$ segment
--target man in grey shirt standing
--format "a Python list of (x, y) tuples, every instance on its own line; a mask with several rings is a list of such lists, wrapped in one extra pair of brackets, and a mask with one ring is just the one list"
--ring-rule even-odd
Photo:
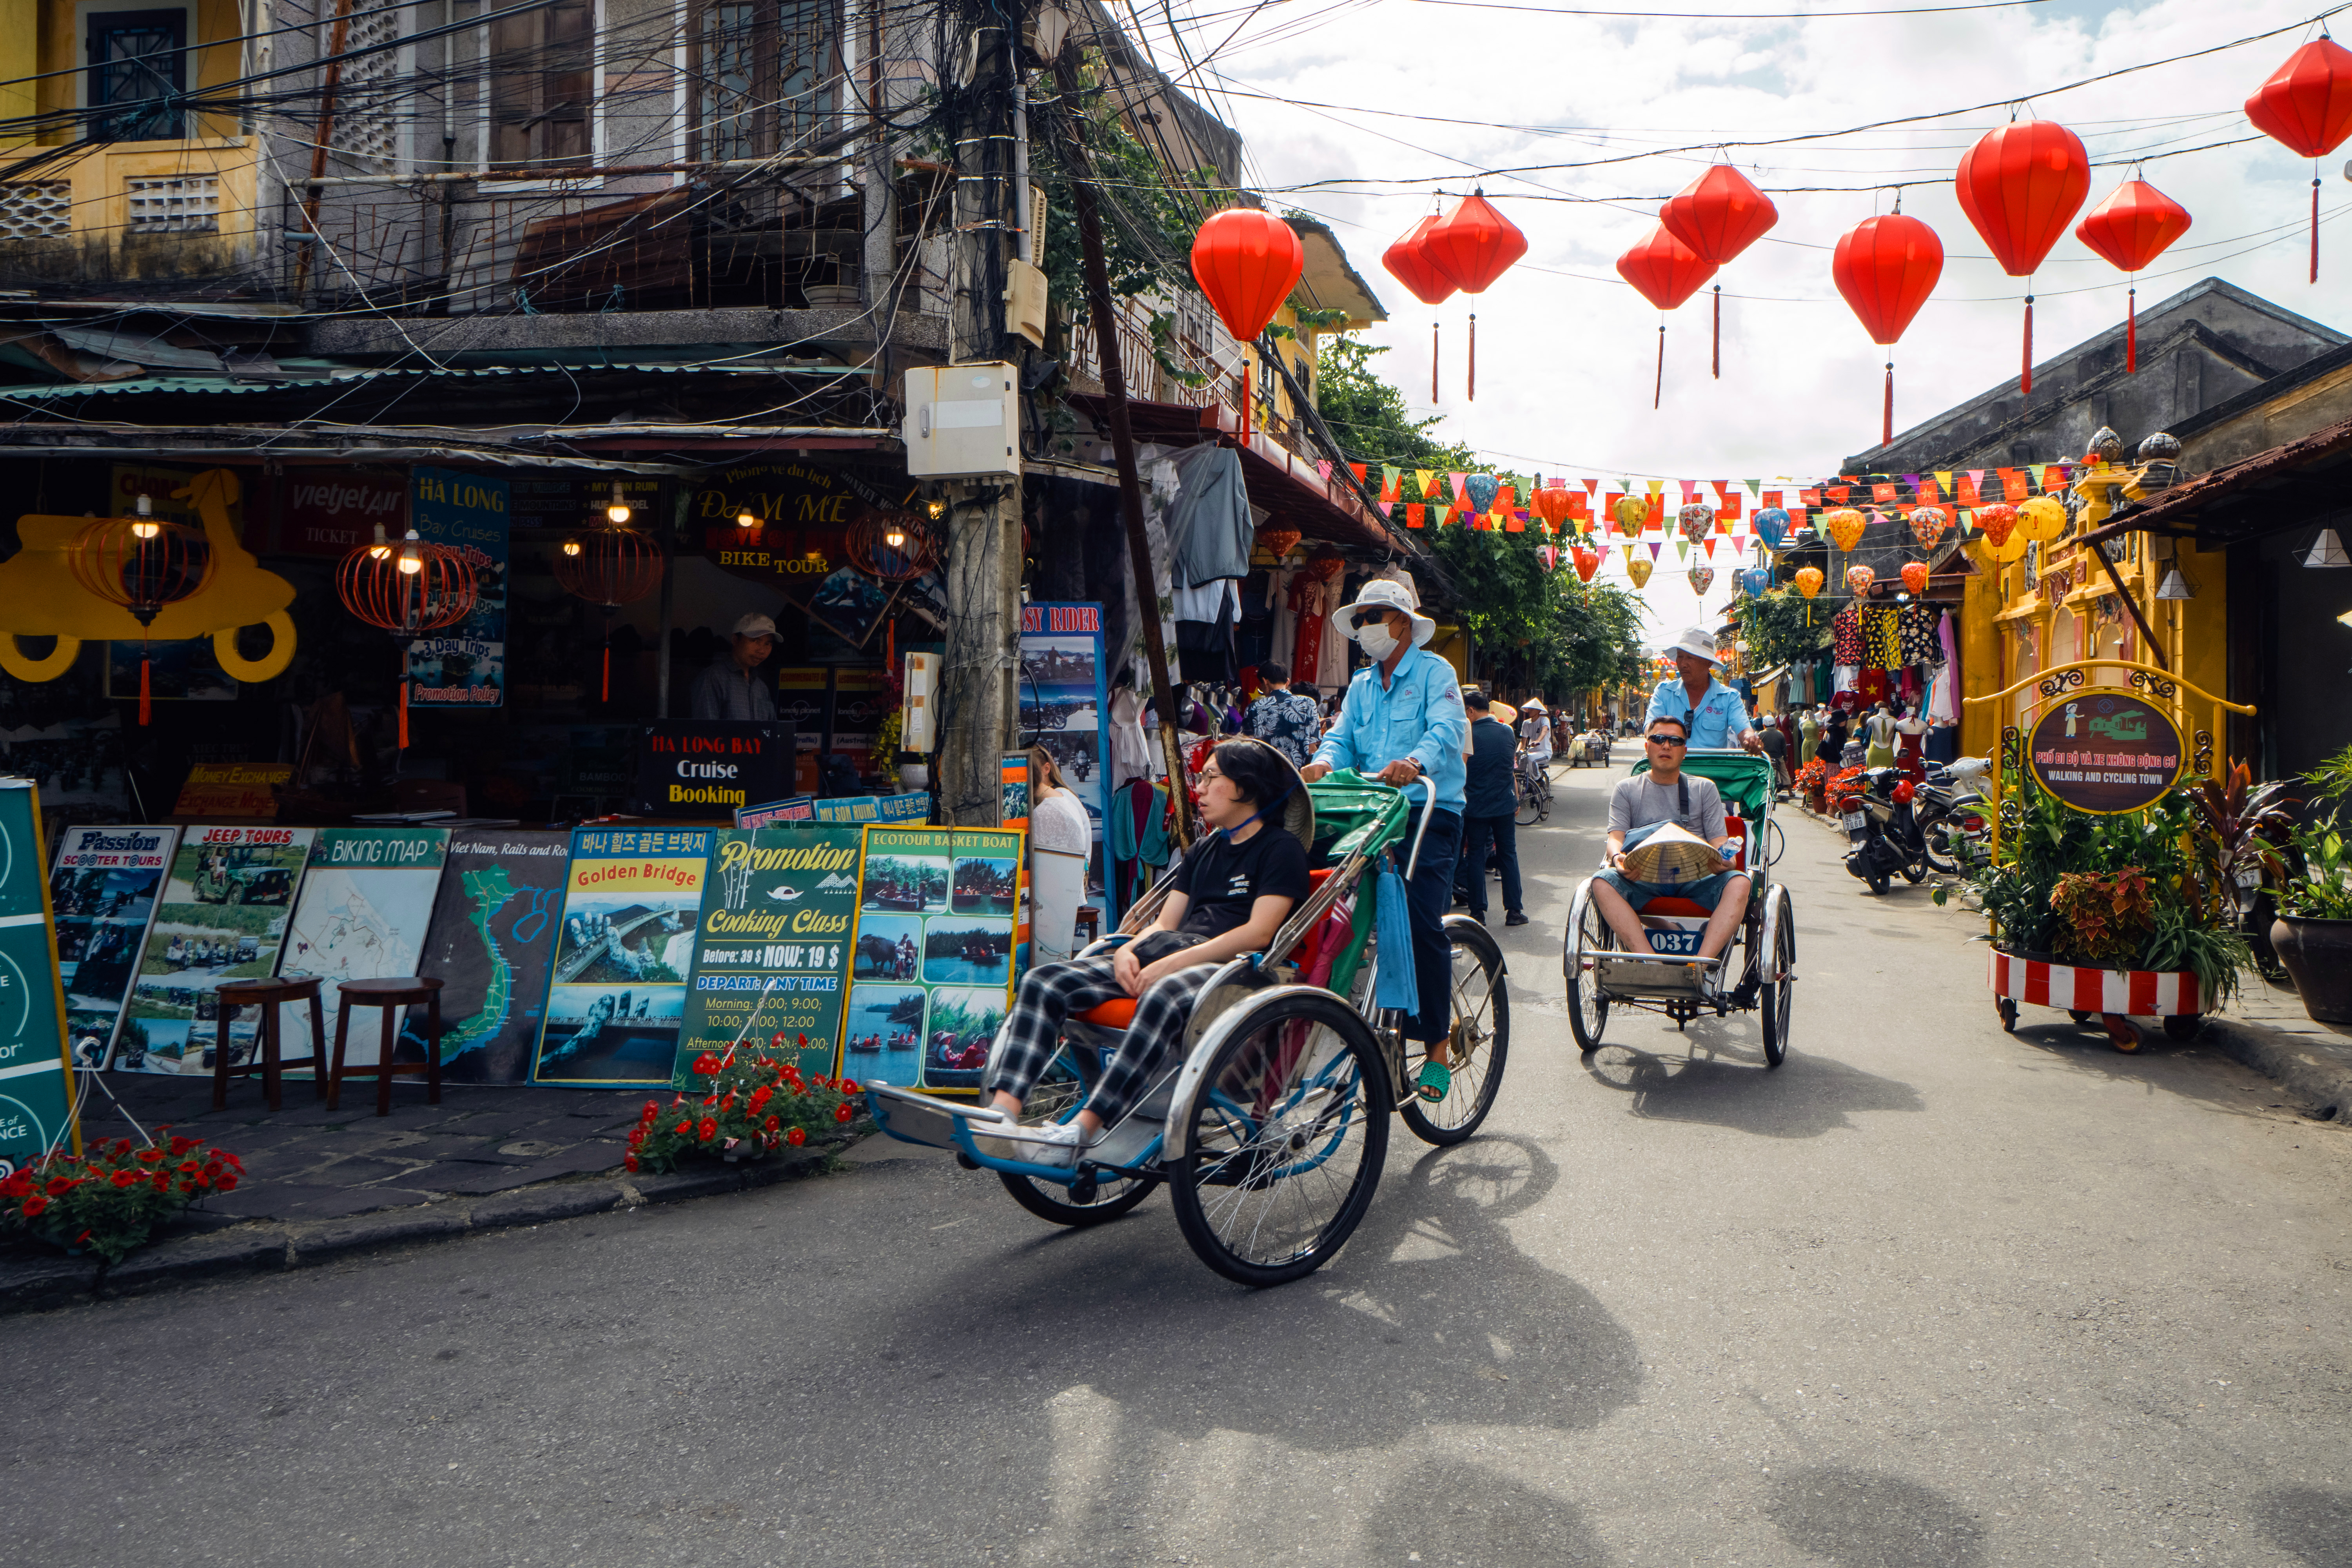
[(1687, 884), (1654, 884), (1633, 880), (1622, 872), (1625, 850), (1639, 844), (1660, 825), (1670, 821), (1721, 849), (1729, 843), (1724, 805), (1714, 781), (1681, 772), (1688, 738), (1687, 723), (1679, 716), (1661, 715), (1650, 718), (1644, 733), (1649, 772), (1622, 780), (1613, 789), (1611, 803), (1605, 868), (1591, 881), (1591, 898), (1627, 952), (1655, 953), (1638, 911), (1655, 898), (1672, 896), (1690, 900), (1711, 912), (1698, 949), (1702, 957), (1721, 956), (1747, 906), (1750, 881), (1745, 873), (1726, 869)]
[(772, 721), (777, 716), (772, 692), (756, 672), (772, 653), (776, 638), (776, 626), (769, 616), (754, 613), (742, 616), (734, 626), (730, 651), (696, 678), (688, 693), (692, 716), (696, 720)]

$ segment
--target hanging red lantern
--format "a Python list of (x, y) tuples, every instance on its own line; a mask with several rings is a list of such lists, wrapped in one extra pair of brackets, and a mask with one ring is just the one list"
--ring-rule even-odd
[[(1231, 207), (1212, 216), (1197, 231), (1191, 257), (1193, 276), (1230, 333), (1246, 348), (1254, 344), (1303, 276), (1304, 250), (1297, 234), (1282, 220), (1256, 208)], [(1244, 440), (1251, 433), (1253, 397), (1251, 360), (1245, 352), (1243, 369), (1242, 425)]]
[[(1939, 278), (1945, 255), (1939, 238), (1927, 224), (1897, 212), (1864, 220), (1839, 238), (1832, 260), (1834, 284), (1875, 343), (1890, 347), (1898, 341), (1932, 292)], [(1891, 351), (1886, 361), (1884, 388), (1882, 445), (1893, 441), (1893, 366)]]
[[(1426, 215), (1383, 253), (1383, 266), (1422, 302), (1433, 308), (1457, 291), (1455, 284), (1425, 253), (1423, 247), (1429, 231), (1441, 221), (1438, 214)], [(1432, 403), (1438, 401), (1439, 322), (1433, 319), (1432, 352)]]
[[(2321, 37), (2299, 47), (2245, 103), (2245, 113), (2254, 127), (2299, 155), (2315, 160), (2333, 151), (2352, 135), (2352, 54), (2323, 32)], [(2317, 282), (2320, 177), (2314, 168), (2309, 280)]]
[(1915, 595), (1922, 594), (1926, 590), (1930, 574), (1928, 563), (1919, 561), (1912, 561), (1904, 563), (1900, 569), (1901, 578), (1907, 591)]
[[(141, 494), (132, 516), (95, 520), (79, 530), (67, 551), (68, 564), (79, 584), (95, 597), (129, 611), (145, 631), (163, 608), (194, 595), (208, 581), (215, 563), (204, 531), (152, 515), (151, 497)], [(151, 668), (148, 647), (142, 637), (138, 721), (143, 727), (152, 718)]]
[(622, 605), (643, 599), (659, 585), (665, 563), (659, 542), (620, 521), (609, 521), (610, 512), (617, 511), (625, 521), (628, 513), (616, 487), (607, 521), (565, 537), (553, 562), (554, 575), (566, 592), (603, 609), (604, 624), (601, 701), (609, 701), (612, 631), (616, 610)]
[[(1701, 258), (1718, 267), (1727, 265), (1777, 223), (1777, 209), (1769, 197), (1732, 165), (1715, 164), (1659, 210), (1661, 226)], [(1714, 375), (1720, 377), (1721, 285), (1715, 285), (1712, 363)]]
[(404, 750), (408, 743), (409, 679), (406, 668), (407, 649), (416, 637), (457, 625), (471, 613), (478, 596), (473, 566), (460, 550), (422, 541), (413, 528), (397, 545), (388, 541), (379, 524), (373, 542), (354, 547), (336, 567), (336, 589), (346, 609), (356, 617), (390, 633), (402, 654), (397, 744)]
[[(1429, 263), (1465, 294), (1480, 295), (1527, 253), (1528, 247), (1525, 235), (1484, 196), (1482, 187), (1457, 204), (1452, 212), (1423, 232), (1421, 251)], [(1467, 396), (1475, 402), (1475, 310), (1469, 314)]]
[(1573, 493), (1563, 485), (1538, 487), (1531, 499), (1538, 514), (1557, 532), (1568, 521), (1572, 512)]
[[(1617, 259), (1616, 270), (1661, 312), (1675, 310), (1714, 275), (1717, 265), (1705, 259), (1660, 225)], [(1661, 405), (1665, 325), (1662, 319), (1659, 327), (1658, 365), (1654, 391), (1654, 410)]]
[(1603, 557), (1601, 552), (1589, 546), (1580, 544), (1573, 549), (1572, 557), (1575, 569), (1580, 579), (1589, 584), (1602, 563)]
[[(2126, 274), (2136, 274), (2189, 229), (2192, 220), (2187, 209), (2144, 181), (2135, 178), (2126, 181), (2088, 214), (2075, 230), (2076, 237), (2096, 253)], [(2126, 373), (2136, 374), (2136, 278), (2127, 290)]]
[[(1956, 175), (1956, 193), (1961, 208), (2009, 276), (2030, 278), (2063, 235), (2087, 195), (2090, 178), (2088, 157), (2080, 139), (2053, 121), (2017, 121), (1985, 134), (1961, 157)], [(2021, 392), (2032, 393), (2032, 298), (2030, 283), (2025, 304)]]

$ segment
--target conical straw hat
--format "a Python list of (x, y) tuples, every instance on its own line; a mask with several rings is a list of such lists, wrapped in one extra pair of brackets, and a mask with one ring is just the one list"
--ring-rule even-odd
[(1669, 822), (1656, 828), (1640, 844), (1625, 852), (1624, 872), (1633, 880), (1652, 884), (1693, 883), (1725, 868), (1721, 855), (1712, 845), (1678, 826)]

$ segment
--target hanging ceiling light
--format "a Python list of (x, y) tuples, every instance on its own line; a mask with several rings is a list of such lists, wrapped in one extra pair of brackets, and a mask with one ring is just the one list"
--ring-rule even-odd
[(759, 519), (749, 508), (740, 511), (735, 521), (738, 528), (748, 531), (757, 529), (760, 525)]
[(2161, 601), (2183, 601), (2195, 598), (2194, 591), (2176, 567), (2168, 571), (2157, 591), (2157, 598)]
[(2308, 551), (2301, 558), (2302, 564), (2308, 568), (2336, 568), (2352, 567), (2352, 555), (2347, 553), (2335, 529), (2331, 527), (2322, 529)]
[(147, 541), (155, 539), (161, 531), (161, 525), (153, 520), (151, 496), (142, 492), (136, 499), (135, 515), (131, 521), (131, 532), (139, 540)]
[(626, 524), (631, 519), (632, 511), (623, 496), (619, 481), (615, 479), (612, 484), (609, 504), (606, 509), (606, 517), (615, 525)]

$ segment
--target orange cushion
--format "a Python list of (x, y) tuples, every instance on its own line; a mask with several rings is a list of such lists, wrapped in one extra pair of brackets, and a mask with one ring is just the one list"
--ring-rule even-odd
[(1325, 868), (1310, 869), (1309, 876), (1311, 888), (1319, 888), (1322, 884), (1332, 873), (1334, 868)]
[(1079, 1022), (1112, 1028), (1124, 1028), (1131, 1025), (1138, 1004), (1138, 998), (1121, 997), (1103, 1002), (1076, 1016)]
[(1653, 899), (1643, 905), (1639, 912), (1645, 915), (1707, 918), (1711, 912), (1694, 900), (1674, 896), (1662, 896)]

